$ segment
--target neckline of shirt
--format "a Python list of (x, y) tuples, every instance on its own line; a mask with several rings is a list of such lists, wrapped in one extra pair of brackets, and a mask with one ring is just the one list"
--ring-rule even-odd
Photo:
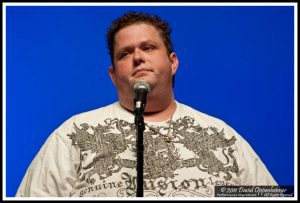
[[(152, 125), (163, 125), (165, 124), (172, 119), (174, 122), (180, 115), (180, 109), (181, 107), (179, 102), (175, 100), (176, 106), (175, 112), (174, 113), (171, 119), (169, 119), (162, 121), (145, 121), (144, 120), (145, 124)], [(129, 118), (129, 122), (132, 118), (132, 122), (134, 122), (134, 114), (133, 114), (127, 110), (121, 105), (119, 101), (118, 100), (115, 104), (117, 108), (121, 110), (122, 111), (118, 111), (119, 113), (120, 118)]]

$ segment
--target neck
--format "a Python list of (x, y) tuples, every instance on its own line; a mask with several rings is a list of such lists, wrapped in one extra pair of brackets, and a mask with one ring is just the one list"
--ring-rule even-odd
[[(144, 120), (150, 122), (158, 122), (167, 120), (171, 118), (174, 113), (176, 109), (176, 105), (173, 94), (172, 95), (168, 97), (160, 98), (154, 95), (149, 94), (147, 98), (147, 101), (144, 113)], [(123, 102), (125, 101), (120, 99), (120, 104), (128, 111), (132, 113), (133, 113), (134, 109), (133, 104), (133, 97), (125, 102)]]
[(164, 121), (170, 119), (176, 110), (176, 104), (174, 99), (172, 99), (169, 104), (165, 104), (167, 105), (162, 109), (158, 111), (154, 112), (151, 112), (145, 111), (144, 116), (145, 121), (154, 122)]

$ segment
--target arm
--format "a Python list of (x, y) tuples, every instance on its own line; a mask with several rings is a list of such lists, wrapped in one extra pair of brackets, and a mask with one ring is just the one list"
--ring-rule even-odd
[(30, 165), (22, 181), (16, 194), (17, 197), (44, 197), (55, 196), (68, 197), (74, 185), (77, 178), (76, 170), (79, 165), (79, 151), (71, 145), (71, 140), (60, 135), (58, 131), (56, 131), (50, 135), (50, 136), (40, 150)]
[(234, 144), (236, 145), (237, 161), (239, 164), (239, 171), (240, 175), (241, 185), (271, 185), (276, 186), (278, 185), (270, 173), (267, 168), (253, 149), (245, 139), (240, 136), (237, 132), (230, 127), (229, 126), (229, 131), (237, 138), (237, 142)]

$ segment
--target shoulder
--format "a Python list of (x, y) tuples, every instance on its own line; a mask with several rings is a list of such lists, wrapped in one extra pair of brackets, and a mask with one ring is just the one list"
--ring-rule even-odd
[(181, 116), (190, 116), (196, 120), (194, 121), (200, 124), (207, 125), (229, 126), (224, 122), (224, 121), (211, 115), (204, 113), (194, 108), (182, 103), (176, 102), (180, 112)]
[(216, 130), (219, 132), (223, 131), (225, 133), (225, 137), (230, 139), (233, 135), (239, 141), (244, 141), (243, 137), (232, 127), (226, 122), (223, 120), (214, 116), (204, 113), (198, 110), (187, 105), (176, 101), (178, 107), (179, 113), (180, 118), (189, 118), (191, 121), (193, 126), (198, 126), (203, 128), (207, 128)]
[(76, 114), (69, 118), (66, 122), (79, 122), (79, 123), (83, 122), (87, 122), (89, 123), (95, 121), (95, 120), (98, 121), (105, 117), (111, 116), (115, 112), (117, 108), (120, 108), (119, 102), (115, 102), (115, 103), (110, 104), (99, 108), (84, 112)]
[(84, 112), (76, 114), (72, 116), (66, 120), (59, 126), (55, 129), (54, 133), (58, 135), (64, 135), (69, 134), (73, 132), (75, 132), (75, 126), (79, 127), (88, 125), (89, 126), (95, 126), (99, 124), (102, 124), (106, 118), (111, 118), (115, 116), (116, 112), (118, 112), (120, 107), (119, 101), (99, 108)]

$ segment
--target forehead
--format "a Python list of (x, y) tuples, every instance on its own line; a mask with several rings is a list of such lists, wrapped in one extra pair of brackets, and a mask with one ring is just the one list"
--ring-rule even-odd
[(136, 24), (129, 25), (121, 29), (116, 33), (114, 41), (115, 41), (115, 45), (119, 45), (125, 43), (127, 43), (140, 40), (148, 40), (161, 41), (162, 43), (162, 38), (157, 28), (152, 25), (144, 23), (134, 23)]

